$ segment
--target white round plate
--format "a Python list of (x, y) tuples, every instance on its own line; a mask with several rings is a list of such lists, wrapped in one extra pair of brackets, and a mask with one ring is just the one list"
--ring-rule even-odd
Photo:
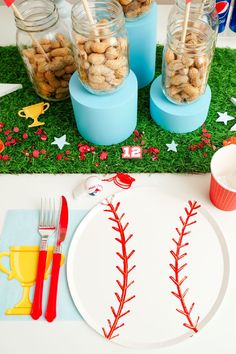
[[(69, 251), (67, 265), (67, 276), (71, 294), (77, 308), (87, 323), (100, 334), (106, 338), (122, 345), (140, 348), (168, 346), (179, 342), (197, 333), (214, 315), (222, 302), (227, 286), (229, 274), (229, 262), (227, 248), (222, 233), (214, 220), (202, 206), (192, 211), (187, 199), (183, 200), (176, 194), (166, 192), (154, 187), (136, 188), (116, 194), (103, 203), (92, 209), (80, 224), (75, 233)], [(189, 225), (185, 227), (187, 219)], [(116, 211), (116, 205), (120, 203)], [(182, 223), (179, 217), (182, 216)], [(196, 324), (199, 315), (199, 322)]]

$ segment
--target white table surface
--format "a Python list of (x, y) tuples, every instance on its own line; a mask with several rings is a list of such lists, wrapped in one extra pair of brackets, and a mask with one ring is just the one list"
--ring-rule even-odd
[[(223, 303), (211, 321), (196, 335), (177, 345), (161, 349), (143, 350), (136, 350), (124, 348), (106, 341), (91, 329), (82, 321), (56, 321), (50, 324), (42, 321), (24, 321), (15, 322), (0, 321), (0, 347), (1, 353), (8, 354), (18, 353), (31, 354), (72, 353), (81, 354), (96, 354), (100, 353), (119, 354), (136, 352), (142, 354), (154, 353), (177, 354), (197, 354), (201, 353), (216, 354), (236, 354), (235, 327), (236, 303), (236, 288), (235, 284), (236, 274), (236, 211), (230, 212), (223, 212), (212, 206), (208, 198), (209, 180), (209, 174), (201, 175), (145, 174), (133, 175), (136, 179), (135, 186), (153, 185), (160, 186), (171, 191), (177, 189), (187, 199), (195, 199), (207, 208), (216, 220), (223, 231), (230, 255), (230, 276), (229, 285)], [(63, 194), (67, 197), (70, 209), (89, 209), (106, 196), (121, 189), (111, 183), (104, 182), (104, 190), (98, 197), (91, 197), (87, 195), (82, 196), (77, 200), (73, 200), (72, 195), (73, 188), (86, 179), (89, 175), (0, 175), (0, 194), (1, 198), (0, 219), (0, 233), (2, 228), (6, 211), (10, 209), (38, 209), (41, 195), (59, 196)], [(1, 292), (0, 284), (0, 296), (5, 296)], [(209, 262), (211, 261), (209, 251)]]

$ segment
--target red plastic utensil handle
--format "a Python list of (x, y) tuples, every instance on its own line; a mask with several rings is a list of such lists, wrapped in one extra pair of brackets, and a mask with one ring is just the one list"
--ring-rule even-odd
[(37, 320), (42, 314), (42, 299), (43, 291), (44, 277), (46, 265), (47, 251), (43, 250), (42, 249), (39, 253), (38, 265), (37, 272), (36, 282), (34, 296), (31, 312), (31, 317), (35, 320)]
[(45, 317), (48, 322), (52, 322), (56, 317), (56, 311), (57, 297), (58, 283), (60, 267), (61, 259), (61, 254), (59, 253), (54, 253), (53, 256), (53, 262), (52, 267), (51, 278), (49, 294), (47, 307), (45, 315)]

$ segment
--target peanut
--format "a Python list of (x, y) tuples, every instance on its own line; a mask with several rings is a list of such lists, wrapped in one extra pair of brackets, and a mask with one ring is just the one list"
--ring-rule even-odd
[(169, 63), (168, 68), (171, 71), (177, 71), (183, 69), (184, 67), (183, 62), (182, 64), (181, 60), (177, 59), (178, 60), (175, 60)]
[(63, 69), (65, 65), (62, 57), (60, 57), (62, 58), (58, 57), (56, 58), (51, 62), (49, 64), (49, 70), (53, 71), (56, 72), (54, 71), (59, 71)]
[(60, 43), (57, 41), (51, 41), (51, 48), (54, 49), (60, 48)]
[(204, 56), (200, 57), (199, 57), (194, 60), (194, 62), (197, 69), (198, 67), (198, 69), (206, 65), (207, 65), (207, 58)]
[(166, 51), (164, 57), (165, 55), (165, 59), (167, 63), (168, 64), (175, 60), (175, 56), (174, 52), (170, 49), (168, 48)]
[(87, 54), (91, 54), (92, 52), (91, 45), (93, 42), (89, 40), (85, 42), (84, 47), (85, 50)]
[(92, 65), (89, 70), (89, 73), (92, 75), (99, 75), (108, 76), (112, 74), (113, 72), (113, 70), (112, 70), (106, 66), (104, 65)]
[(121, 50), (121, 52), (126, 53), (128, 48), (128, 43), (127, 38), (123, 38), (121, 37), (118, 39)]
[(64, 67), (65, 73), (70, 74), (74, 72), (76, 68), (75, 67), (74, 65), (72, 65)]
[(187, 66), (189, 67), (193, 65), (194, 63), (194, 59), (191, 58), (187, 56), (183, 56), (182, 59), (182, 63)]
[(60, 87), (56, 90), (56, 94), (66, 94), (64, 93), (68, 94), (68, 88)]
[(168, 92), (171, 97), (174, 96), (182, 91), (182, 87), (172, 86), (168, 89)]
[(60, 85), (58, 85), (62, 87), (65, 88), (69, 86), (68, 81), (64, 80), (60, 80)]
[(56, 71), (55, 70), (55, 75), (56, 77), (60, 77), (64, 75), (65, 74), (65, 70), (63, 68), (62, 70)]
[[(45, 53), (46, 53), (50, 52), (51, 48), (51, 44), (46, 44), (41, 46), (43, 49)], [(42, 54), (42, 51), (40, 47), (36, 47), (36, 51), (38, 54)]]
[(33, 48), (29, 49), (24, 49), (22, 52), (23, 56), (27, 57), (29, 59), (33, 58), (35, 54), (35, 49)]
[(112, 89), (112, 86), (108, 83), (106, 81), (102, 83), (95, 83), (91, 82), (90, 81), (89, 86), (91, 86), (91, 88), (97, 91), (108, 91)]
[(91, 64), (100, 65), (98, 64), (103, 64), (105, 61), (105, 56), (102, 54), (93, 53), (88, 56), (88, 60)]
[(127, 5), (133, 1), (131, 0), (119, 0), (120, 4), (123, 5)]
[(54, 88), (53, 88), (48, 84), (45, 82), (38, 82), (38, 85), (40, 89), (47, 91), (51, 93), (55, 92), (54, 91)]
[(71, 45), (70, 41), (68, 41), (68, 40), (63, 34), (59, 33), (56, 36), (57, 39), (61, 46), (62, 47), (69, 47), (70, 49)]
[(49, 70), (49, 64), (44, 61), (45, 62), (40, 63), (38, 66), (38, 71), (39, 73), (43, 73)]
[(191, 96), (193, 97), (197, 97), (198, 93), (199, 95), (199, 89), (195, 87), (194, 87), (190, 84), (187, 84), (183, 85), (183, 91), (188, 95), (191, 97)]
[(107, 60), (106, 62), (106, 66), (114, 70), (118, 69), (123, 66), (127, 65), (127, 58), (123, 56), (115, 60)]
[(195, 87), (201, 87), (202, 83), (202, 80), (198, 78), (195, 78), (191, 80), (191, 84)]
[(71, 77), (71, 74), (64, 74), (62, 77), (64, 80), (69, 81)]
[[(41, 45), (50, 45), (51, 43), (51, 41), (49, 39), (45, 38), (44, 39), (40, 39), (39, 42)], [(38, 43), (35, 41), (34, 40), (32, 44), (33, 46), (34, 47), (38, 47)]]
[(75, 36), (78, 43), (79, 44), (84, 44), (87, 40), (87, 38), (81, 35), (76, 34)]
[(191, 80), (194, 79), (200, 78), (199, 77), (199, 73), (198, 69), (194, 68), (196, 67), (191, 67), (189, 70), (189, 76)]
[(93, 75), (89, 74), (88, 78), (90, 82), (94, 83), (98, 83), (99, 84), (105, 82), (105, 77), (103, 76)]
[(106, 50), (105, 55), (106, 59), (112, 59), (110, 60), (117, 59), (119, 55), (119, 50), (117, 50), (117, 49), (113, 47), (110, 47)]
[(179, 69), (179, 74), (182, 75), (188, 75), (189, 71), (189, 69), (188, 68), (184, 68), (180, 70)]
[(65, 65), (70, 65), (74, 64), (74, 59), (72, 55), (67, 55), (69, 56), (66, 56), (63, 58)]
[(171, 78), (171, 84), (176, 86), (187, 83), (189, 79), (188, 76), (176, 75), (175, 76)]
[(149, 0), (119, 0), (120, 4), (122, 5), (125, 16), (130, 18), (139, 16), (140, 15), (148, 11), (149, 10), (151, 5), (151, 1)]
[(128, 73), (128, 68), (127, 66), (123, 66), (121, 67), (115, 71), (115, 75), (117, 79), (118, 77), (118, 79), (126, 77), (126, 76)]
[(71, 50), (69, 48), (65, 47), (63, 48), (53, 49), (50, 54), (52, 55), (50, 56), (57, 57), (63, 57), (69, 55), (71, 55)]
[(101, 54), (105, 52), (109, 45), (106, 41), (102, 42), (93, 42), (91, 43), (91, 47), (90, 47), (92, 51), (92, 52)]

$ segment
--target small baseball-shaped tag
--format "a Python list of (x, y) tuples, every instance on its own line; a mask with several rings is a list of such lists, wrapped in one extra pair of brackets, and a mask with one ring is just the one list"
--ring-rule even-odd
[(87, 180), (85, 182), (85, 188), (87, 192), (90, 196), (95, 196), (101, 193), (103, 189), (103, 186), (101, 180), (97, 177), (92, 176), (92, 177), (87, 178)]

